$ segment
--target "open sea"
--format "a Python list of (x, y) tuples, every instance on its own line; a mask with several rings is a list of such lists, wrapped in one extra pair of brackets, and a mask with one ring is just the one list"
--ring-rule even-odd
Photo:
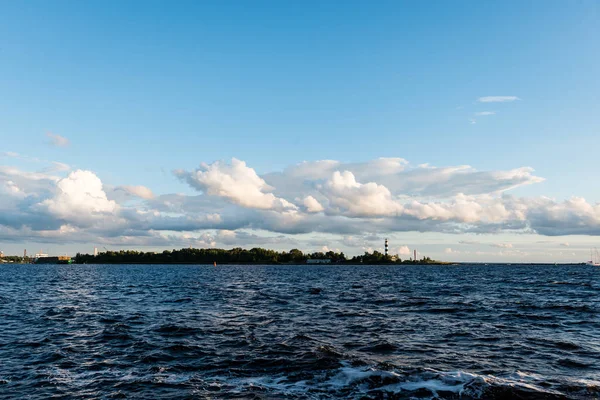
[(348, 266), (255, 266), (129, 265), (1, 265), (0, 270), (0, 399), (460, 399), (600, 399), (600, 268), (580, 265)]

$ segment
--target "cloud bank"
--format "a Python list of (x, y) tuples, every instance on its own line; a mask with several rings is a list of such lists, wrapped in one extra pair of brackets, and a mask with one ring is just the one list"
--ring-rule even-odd
[[(199, 246), (286, 243), (292, 244), (301, 236), (307, 245), (317, 245), (302, 235), (336, 235), (340, 243), (368, 249), (368, 236), (381, 242), (381, 235), (397, 232), (435, 232), (451, 234), (472, 233), (479, 234), (514, 233), (552, 236), (565, 235), (600, 235), (600, 205), (576, 196), (562, 202), (546, 197), (517, 197), (510, 191), (544, 181), (530, 167), (496, 171), (481, 171), (467, 165), (435, 167), (428, 164), (413, 165), (403, 158), (382, 158), (360, 163), (345, 163), (333, 160), (310, 161), (290, 166), (282, 171), (260, 174), (245, 162), (235, 159), (202, 164), (195, 170), (176, 170), (173, 176), (198, 193), (194, 195), (152, 193), (151, 189), (138, 185), (108, 186), (92, 171), (55, 168), (36, 173), (6, 166), (0, 166), (0, 242), (93, 243), (126, 246)], [(510, 243), (497, 243), (493, 247), (511, 249)], [(399, 254), (410, 254), (408, 246), (398, 248)]]

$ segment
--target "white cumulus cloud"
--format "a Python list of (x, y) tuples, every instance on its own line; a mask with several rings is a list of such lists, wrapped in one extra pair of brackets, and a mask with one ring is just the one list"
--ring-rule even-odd
[(41, 204), (47, 208), (49, 212), (61, 218), (68, 220), (84, 220), (115, 212), (117, 208), (117, 204), (114, 201), (108, 200), (101, 181), (93, 172), (81, 170), (77, 170), (69, 174), (67, 178), (62, 179), (58, 181), (56, 195), (52, 198), (45, 200)]
[(392, 196), (391, 192), (384, 186), (373, 182), (362, 184), (356, 181), (354, 174), (349, 171), (340, 172), (336, 170), (331, 178), (326, 183), (324, 187), (323, 192), (328, 198), (331, 205), (339, 210), (342, 214), (346, 214), (350, 216), (379, 216), (392, 215), (396, 213), (402, 213), (403, 209), (402, 205), (396, 200)]
[(229, 164), (219, 161), (209, 164), (203, 164), (195, 172), (175, 171), (176, 175), (184, 179), (192, 186), (210, 195), (226, 198), (233, 203), (244, 207), (260, 209), (293, 209), (297, 207), (284, 199), (277, 197), (269, 192), (273, 190), (258, 174), (243, 161), (233, 158)]
[(303, 203), (307, 210), (307, 211), (311, 213), (320, 212), (324, 210), (324, 207), (312, 196), (308, 196), (304, 198)]

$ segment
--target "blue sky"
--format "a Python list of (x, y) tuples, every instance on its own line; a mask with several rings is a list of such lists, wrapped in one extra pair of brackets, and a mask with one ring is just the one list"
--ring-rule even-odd
[[(207, 184), (193, 186), (174, 176), (172, 170), (194, 171), (202, 162), (242, 160), (260, 176), (282, 170), (304, 161), (337, 160), (344, 164), (363, 163), (382, 157), (401, 157), (415, 166), (426, 163), (439, 167), (468, 165), (479, 171), (504, 171), (530, 166), (543, 181), (510, 188), (510, 195), (532, 198), (546, 196), (561, 202), (577, 195), (593, 205), (600, 200), (596, 152), (600, 147), (600, 84), (597, 76), (600, 57), (600, 6), (596, 2), (533, 1), (475, 2), (302, 2), (175, 2), (0, 2), (0, 152), (20, 153), (21, 157), (0, 157), (0, 165), (13, 166), (22, 171), (39, 171), (46, 167), (38, 159), (68, 164), (60, 178), (80, 169), (93, 172), (107, 188), (141, 184), (158, 196), (180, 192), (192, 196), (209, 194)], [(68, 251), (90, 247), (65, 237), (52, 244)], [(306, 249), (316, 247), (318, 233), (304, 232), (305, 237), (291, 235), (292, 240), (307, 240)], [(66, 138), (69, 146), (50, 146), (48, 132)], [(518, 100), (502, 102), (479, 102), (485, 96), (515, 96)], [(422, 241), (448, 234), (426, 227)], [(288, 234), (261, 228), (259, 235)], [(6, 242), (4, 248), (22, 248), (21, 243)], [(594, 241), (593, 235), (585, 234), (583, 247)], [(445, 250), (465, 232), (450, 237)], [(29, 221), (25, 217), (17, 228), (22, 231)], [(345, 213), (325, 207), (325, 214)], [(62, 225), (75, 226), (63, 216)], [(514, 245), (521, 237), (506, 238)], [(384, 228), (378, 228), (378, 235), (388, 235)], [(26, 240), (36, 244), (34, 234)], [(540, 236), (536, 229), (529, 238)]]

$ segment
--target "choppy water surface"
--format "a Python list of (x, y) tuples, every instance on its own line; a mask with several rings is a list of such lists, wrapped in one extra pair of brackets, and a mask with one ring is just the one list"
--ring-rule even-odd
[(161, 266), (89, 265), (37, 266), (0, 266), (0, 397), (37, 399), (58, 398), (122, 398), (149, 399), (210, 398), (319, 399), (352, 398), (377, 399), (440, 398), (449, 399), (570, 398), (579, 399), (600, 398), (600, 269), (586, 266), (270, 266)]

